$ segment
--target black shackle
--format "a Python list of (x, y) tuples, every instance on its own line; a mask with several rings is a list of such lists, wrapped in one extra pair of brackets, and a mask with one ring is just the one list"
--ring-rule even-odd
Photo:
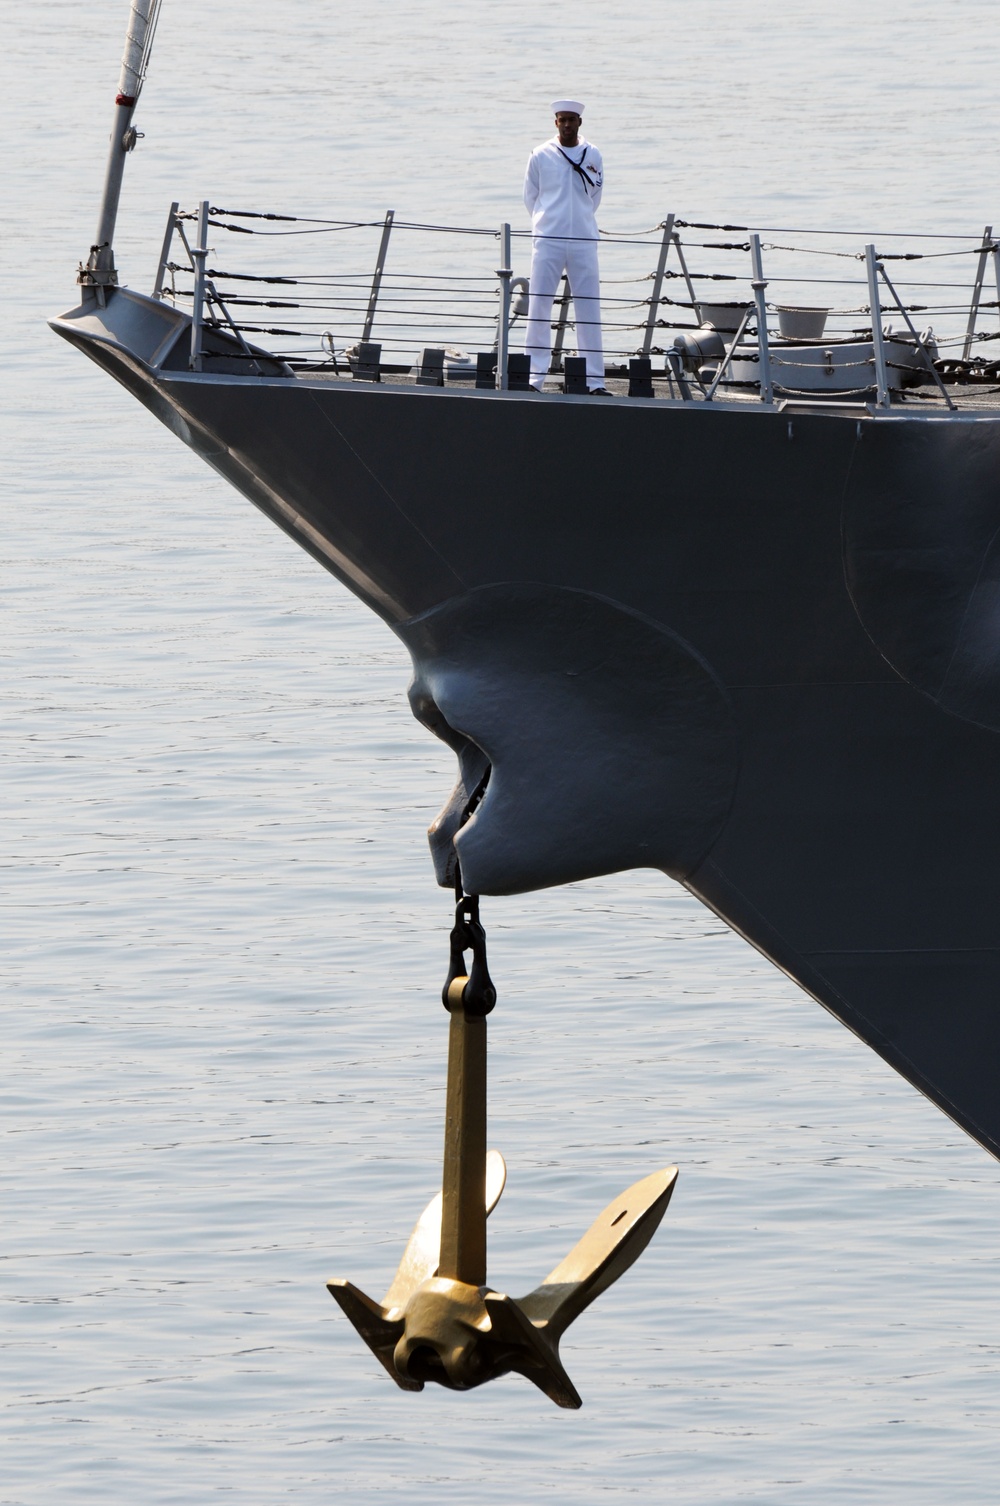
[[(450, 961), (448, 975), (442, 991), (442, 1002), (448, 1011), (461, 1006), (470, 1017), (485, 1017), (495, 1006), (497, 994), (488, 972), (485, 932), (479, 918), (479, 896), (460, 895), (456, 906), (455, 923), (450, 935)], [(464, 955), (469, 950), (472, 954), (471, 968), (466, 968)]]

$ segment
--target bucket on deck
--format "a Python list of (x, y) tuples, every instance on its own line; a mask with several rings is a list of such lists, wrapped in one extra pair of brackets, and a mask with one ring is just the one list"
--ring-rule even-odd
[(745, 313), (750, 305), (738, 302), (724, 303), (703, 303), (699, 302), (696, 307), (701, 325), (710, 324), (718, 332), (724, 334), (736, 334)]
[(829, 308), (811, 307), (776, 306), (781, 336), (786, 339), (797, 340), (809, 340), (822, 338), (829, 312)]

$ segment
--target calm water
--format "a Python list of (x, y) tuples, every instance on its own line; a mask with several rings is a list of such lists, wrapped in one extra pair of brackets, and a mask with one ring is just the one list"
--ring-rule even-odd
[[(6, 14), (2, 88), (6, 113), (3, 614), (3, 1216), (0, 1240), (0, 1503), (41, 1503), (520, 1502), (932, 1506), (993, 1500), (1000, 1466), (1000, 1178), (994, 1161), (668, 880), (644, 873), (485, 906), (501, 1003), (492, 1020), (492, 1136), (511, 1166), (508, 1190), (491, 1222), (493, 1280), (516, 1293), (540, 1278), (617, 1189), (674, 1159), (682, 1179), (660, 1234), (634, 1271), (570, 1331), (563, 1351), (586, 1408), (565, 1415), (516, 1377), (466, 1397), (396, 1392), (339, 1315), (322, 1284), (337, 1273), (379, 1293), (439, 1172), (445, 1018), (436, 997), (447, 957), (448, 897), (435, 888), (422, 833), (452, 780), (451, 756), (409, 718), (406, 658), (389, 632), (118, 389), (44, 330), (42, 317), (72, 302), (72, 269), (92, 233), (124, 20), (122, 0), (81, 9), (61, 1)], [(687, 217), (970, 231), (1000, 217), (995, 195), (997, 9), (992, 0), (764, 4), (579, 3), (568, 9), (386, 0), (376, 8), (166, 0), (125, 199), (118, 257), (129, 280), (148, 286), (168, 201), (201, 198), (304, 212), (494, 221), (517, 213), (521, 172), (553, 93), (583, 91), (608, 168), (605, 225), (644, 228), (672, 207)]]

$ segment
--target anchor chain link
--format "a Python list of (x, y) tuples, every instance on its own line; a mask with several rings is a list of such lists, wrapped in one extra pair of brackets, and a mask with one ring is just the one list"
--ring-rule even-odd
[[(492, 1012), (498, 995), (488, 972), (485, 931), (479, 917), (479, 896), (465, 895), (459, 889), (455, 915), (455, 923), (450, 934), (450, 958), (448, 974), (442, 992), (442, 1002), (449, 1011), (461, 1006), (468, 1017), (481, 1018)], [(465, 953), (472, 951), (471, 967), (466, 968)]]

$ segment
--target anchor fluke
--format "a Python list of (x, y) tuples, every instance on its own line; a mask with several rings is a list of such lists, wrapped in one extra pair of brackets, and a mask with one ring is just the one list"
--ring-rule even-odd
[(388, 1319), (382, 1307), (349, 1281), (335, 1278), (327, 1283), (327, 1288), (354, 1326), (359, 1334), (398, 1385), (407, 1390), (423, 1390), (423, 1383), (411, 1380), (399, 1373), (394, 1366), (394, 1349), (404, 1329), (402, 1318)]
[(607, 1206), (564, 1260), (530, 1294), (516, 1300), (491, 1291), (484, 1296), (495, 1343), (506, 1338), (516, 1356), (508, 1367), (522, 1373), (560, 1407), (578, 1409), (583, 1403), (559, 1358), (558, 1343), (569, 1324), (636, 1261), (654, 1234), (669, 1203), (679, 1170), (672, 1166), (638, 1181)]
[(562, 1262), (531, 1292), (517, 1301), (527, 1318), (556, 1342), (571, 1322), (635, 1262), (651, 1240), (668, 1206), (678, 1175), (678, 1168), (673, 1166), (654, 1173), (637, 1182), (606, 1207)]

